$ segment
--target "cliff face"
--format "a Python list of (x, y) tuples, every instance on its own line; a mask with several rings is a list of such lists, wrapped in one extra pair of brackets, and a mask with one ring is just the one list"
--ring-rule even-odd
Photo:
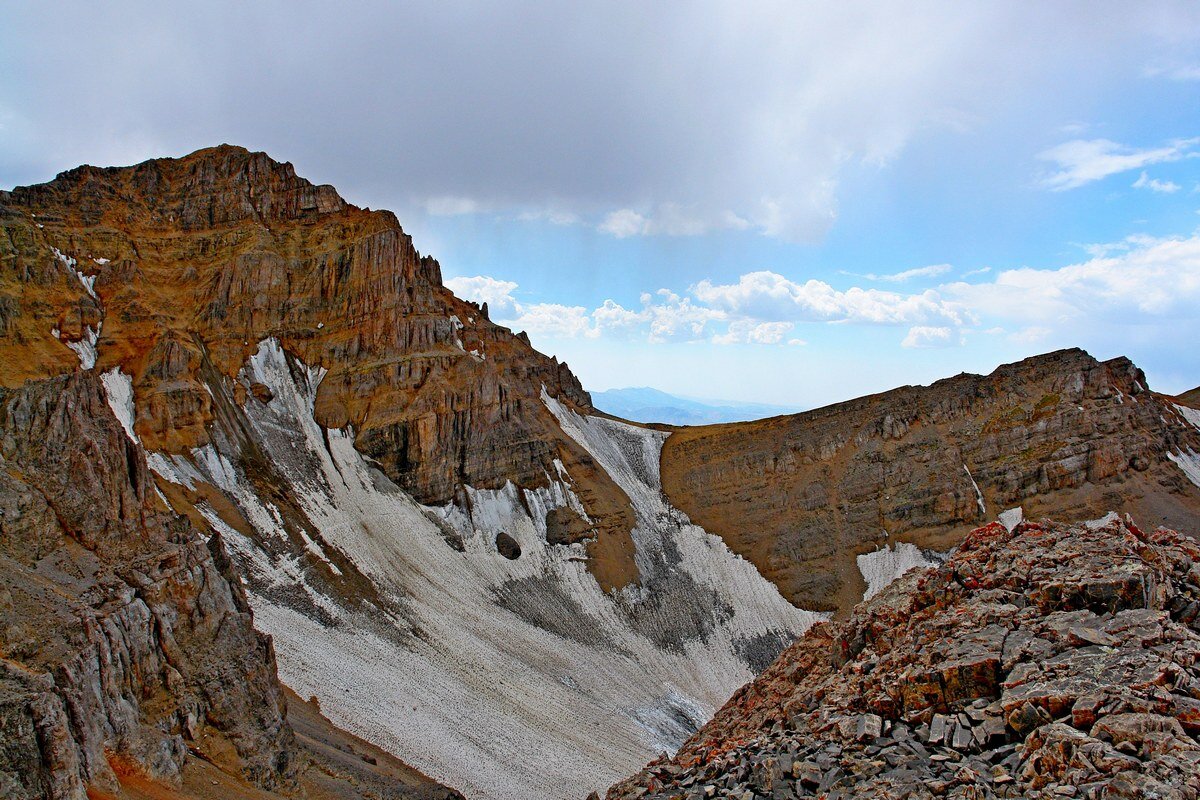
[(587, 411), (591, 401), (567, 366), (532, 350), (526, 339), (491, 323), (480, 308), (456, 298), (442, 286), (439, 263), (418, 253), (391, 213), (359, 209), (343, 201), (334, 189), (298, 178), (291, 165), (237, 147), (221, 146), (178, 159), (161, 159), (126, 168), (79, 167), (49, 183), (0, 193), (0, 327), (0, 383), (9, 386), (74, 370), (80, 357), (93, 359), (101, 372), (116, 366), (133, 378), (136, 432), (149, 449), (179, 454), (210, 443), (222, 391), (264, 338), (273, 337), (306, 364), (326, 370), (314, 407), (315, 418), (326, 428), (354, 427), (357, 447), (380, 464), (391, 479), (423, 502), (440, 503), (453, 499), (461, 487), (546, 486), (555, 458), (590, 475), (583, 499), (595, 526), (594, 567), (600, 581), (617, 588), (635, 579), (627, 498), (568, 440), (564, 440), (540, 399), (540, 390)]
[(226, 766), (255, 785), (268, 789), (294, 787), (297, 768), (294, 740), (284, 718), (285, 710), (269, 639), (254, 630), (246, 599), (218, 536), (205, 539), (184, 519), (168, 511), (157, 498), (145, 458), (110, 411), (99, 378), (90, 372), (5, 391), (0, 400), (0, 597), (3, 699), (0, 703), (0, 794), (13, 798), (83, 798), (87, 790), (119, 791), (118, 775), (132, 770), (156, 781), (179, 785), (188, 743), (204, 737), (220, 743)]
[(800, 607), (846, 611), (862, 598), (865, 586), (855, 558), (902, 541), (927, 550), (948, 551), (966, 526), (980, 523), (1011, 507), (1024, 506), (1027, 516), (1099, 517), (1112, 508), (1126, 508), (1143, 520), (1179, 527), (1195, 519), (1200, 510), (1196, 487), (1171, 457), (1200, 450), (1198, 431), (1169, 400), (1146, 390), (1145, 376), (1125, 358), (1100, 363), (1081, 350), (1066, 350), (1003, 366), (988, 376), (962, 375), (922, 387), (906, 387), (797, 415), (738, 424), (679, 429), (666, 441), (661, 462), (665, 494), (698, 525), (722, 536), (732, 549), (750, 560)]
[[(666, 434), (592, 415), (588, 397), (570, 371), (442, 287), (437, 262), (417, 254), (391, 214), (358, 209), (262, 154), (221, 147), (126, 168), (78, 168), (47, 184), (0, 193), (0, 384), (16, 387), (31, 379), (48, 392), (65, 379), (96, 382), (129, 436), (129, 454), (97, 453), (113, 469), (136, 462), (148, 501), (181, 515), (171, 523), (223, 542), (258, 629), (271, 635), (282, 680), (357, 739), (303, 735), (291, 752), (295, 785), (312, 797), (409, 796), (351, 758), (367, 740), (435, 778), (484, 798), (577, 798), (628, 773), (656, 752), (677, 747), (737, 688), (819, 617), (790, 604), (750, 565), (663, 500), (658, 455)], [(188, 790), (216, 757), (204, 738), (181, 732), (191, 757), (152, 775)], [(153, 671), (126, 680), (131, 696), (160, 695)], [(172, 683), (153, 709), (189, 701), (187, 687)], [(175, 746), (172, 711), (149, 724)], [(124, 589), (98, 590), (93, 605), (124, 602)], [(152, 760), (132, 745), (123, 745), (140, 775)], [(103, 502), (90, 512), (92, 526), (121, 511)], [(317, 773), (347, 776), (334, 791), (320, 788)], [(19, 749), (30, 764), (43, 757), (33, 737)], [(233, 758), (233, 769), (266, 786), (266, 777)], [(152, 539), (130, 549), (130, 560), (155, 553)]]
[(1115, 516), (1082, 525), (1020, 523), (1011, 531), (996, 523), (974, 530), (941, 568), (913, 571), (841, 622), (815, 626), (756, 680), (741, 690), (673, 759), (661, 759), (609, 792), (609, 798), (800, 797), (930, 798), (935, 797), (1196, 797), (1200, 789), (1200, 549), (1191, 538), (1163, 528), (1149, 535)]

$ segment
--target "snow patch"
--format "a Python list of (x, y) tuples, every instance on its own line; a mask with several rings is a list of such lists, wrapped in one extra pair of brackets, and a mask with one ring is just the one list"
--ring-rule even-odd
[[(150, 455), (151, 468), (164, 478), (189, 486), (203, 480), (223, 490), (256, 530), (253, 538), (233, 530), (203, 502), (198, 507), (251, 577), (247, 587), (257, 627), (273, 636), (281, 678), (303, 696), (316, 695), (333, 721), (471, 796), (501, 800), (579, 798), (636, 771), (661, 750), (672, 751), (751, 677), (743, 642), (770, 635), (785, 642), (826, 616), (794, 609), (754, 567), (670, 506), (661, 495), (658, 467), (664, 433), (574, 414), (544, 394), (544, 400), (563, 426), (629, 494), (638, 519), (633, 535), (643, 584), (606, 595), (586, 568), (583, 545), (551, 546), (546, 541), (546, 512), (563, 506), (585, 513), (566, 465), (555, 462), (540, 489), (464, 487), (459, 504), (422, 508), (355, 449), (352, 430), (322, 430), (313, 419), (313, 402), (325, 370), (306, 367), (270, 339), (261, 343), (237, 379), (269, 386), (275, 398), (267, 405), (249, 397), (243, 409), (258, 450), (277, 473), (279, 486), (305, 519), (285, 523), (281, 512), (240, 469), (234, 446), (220, 437), (185, 456)], [(357, 609), (309, 556), (327, 561), (332, 550), (372, 585), (375, 599)], [(494, 539), (502, 531), (522, 547), (512, 561), (495, 552)], [(448, 544), (456, 534), (462, 549)]]
[[(88, 276), (76, 268), (77, 260), (73, 257), (67, 256), (57, 249), (52, 247), (51, 249), (60, 262), (78, 278), (87, 293), (94, 299), (98, 299), (94, 288), (95, 276)], [(102, 261), (97, 260), (97, 263), (107, 263), (106, 259)]]
[(986, 507), (984, 497), (978, 485), (974, 479), (971, 472), (967, 466), (963, 463), (963, 467), (974, 489), (976, 495), (977, 505), (981, 516), (986, 516)]
[(1168, 453), (1167, 457), (1179, 467), (1193, 484), (1200, 487), (1200, 455), (1189, 448), (1186, 452), (1174, 453)]
[(1114, 511), (1110, 511), (1102, 517), (1084, 522), (1085, 526), (1091, 530), (1095, 530), (1106, 527), (1111, 524), (1121, 520), (1121, 516)]
[(1015, 528), (1019, 524), (1024, 520), (1023, 507), (1016, 507), (1002, 512), (998, 517), (999, 523), (1005, 527), (1007, 531), (1011, 533)]
[(67, 347), (74, 351), (79, 358), (83, 369), (88, 370), (94, 367), (98, 357), (97, 344), (102, 323), (98, 323), (97, 329), (93, 330), (89, 325), (85, 329), (83, 339), (76, 342), (66, 342)]
[(1176, 404), (1175, 409), (1186, 421), (1198, 429), (1200, 429), (1200, 410), (1194, 409), (1189, 407)]
[(867, 584), (863, 599), (869, 600), (910, 570), (935, 566), (940, 562), (913, 544), (905, 542), (896, 542), (894, 548), (887, 543), (874, 552), (858, 555), (856, 559), (859, 570)]
[(122, 425), (131, 441), (136, 443), (140, 441), (134, 429), (135, 414), (132, 377), (122, 372), (119, 367), (114, 367), (100, 375), (105, 390), (109, 406)]

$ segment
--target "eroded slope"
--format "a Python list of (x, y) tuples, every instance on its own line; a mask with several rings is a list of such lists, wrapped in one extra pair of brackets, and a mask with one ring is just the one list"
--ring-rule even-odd
[(390, 213), (359, 210), (264, 155), (223, 147), (125, 169), (76, 169), (43, 186), (18, 189), (0, 198), (4, 380), (10, 383), (75, 370), (97, 375), (131, 442), (144, 444), (161, 498), (199, 530), (219, 533), (244, 584), (257, 626), (273, 636), (282, 678), (340, 726), (476, 798), (577, 798), (633, 770), (656, 752), (675, 749), (734, 691), (819, 617), (791, 606), (754, 568), (663, 500), (658, 472), (662, 433), (590, 416), (590, 403), (569, 371), (443, 288), (436, 262), (418, 256)]

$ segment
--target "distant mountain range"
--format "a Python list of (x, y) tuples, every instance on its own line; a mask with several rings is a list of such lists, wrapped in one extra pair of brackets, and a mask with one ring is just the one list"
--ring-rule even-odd
[(673, 395), (650, 387), (613, 389), (591, 393), (593, 405), (603, 412), (637, 422), (655, 422), (676, 425), (698, 425), (746, 421), (799, 412), (802, 408), (753, 403), (740, 403), (715, 400), (700, 400)]

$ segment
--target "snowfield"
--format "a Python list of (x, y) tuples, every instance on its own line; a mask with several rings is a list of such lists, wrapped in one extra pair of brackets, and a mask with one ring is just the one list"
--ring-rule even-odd
[[(542, 490), (467, 488), (468, 505), (420, 506), (354, 449), (353, 430), (322, 430), (313, 419), (313, 402), (323, 374), (286, 355), (274, 339), (262, 342), (238, 378), (270, 387), (274, 397), (266, 404), (250, 396), (243, 409), (257, 449), (276, 472), (304, 519), (260, 493), (242, 470), (238, 446), (221, 436), (189, 457), (151, 454), (150, 465), (161, 478), (188, 486), (207, 483), (223, 491), (254, 529), (240, 530), (204, 501), (197, 506), (243, 569), (258, 628), (273, 636), (281, 678), (303, 697), (317, 696), (330, 719), (475, 799), (580, 798), (636, 771), (663, 750), (672, 751), (778, 651), (824, 615), (795, 609), (750, 564), (665, 502), (658, 479), (659, 452), (666, 434), (571, 412), (543, 392), (543, 399), (566, 433), (586, 448), (632, 499), (637, 521), (633, 535), (642, 584), (606, 596), (586, 568), (583, 545), (547, 545), (544, 512), (562, 506), (583, 509), (560, 462)], [(512, 561), (498, 553), (494, 540), (501, 531), (517, 541), (522, 555)], [(112, 376), (112, 400), (130, 420), (121, 375)]]

